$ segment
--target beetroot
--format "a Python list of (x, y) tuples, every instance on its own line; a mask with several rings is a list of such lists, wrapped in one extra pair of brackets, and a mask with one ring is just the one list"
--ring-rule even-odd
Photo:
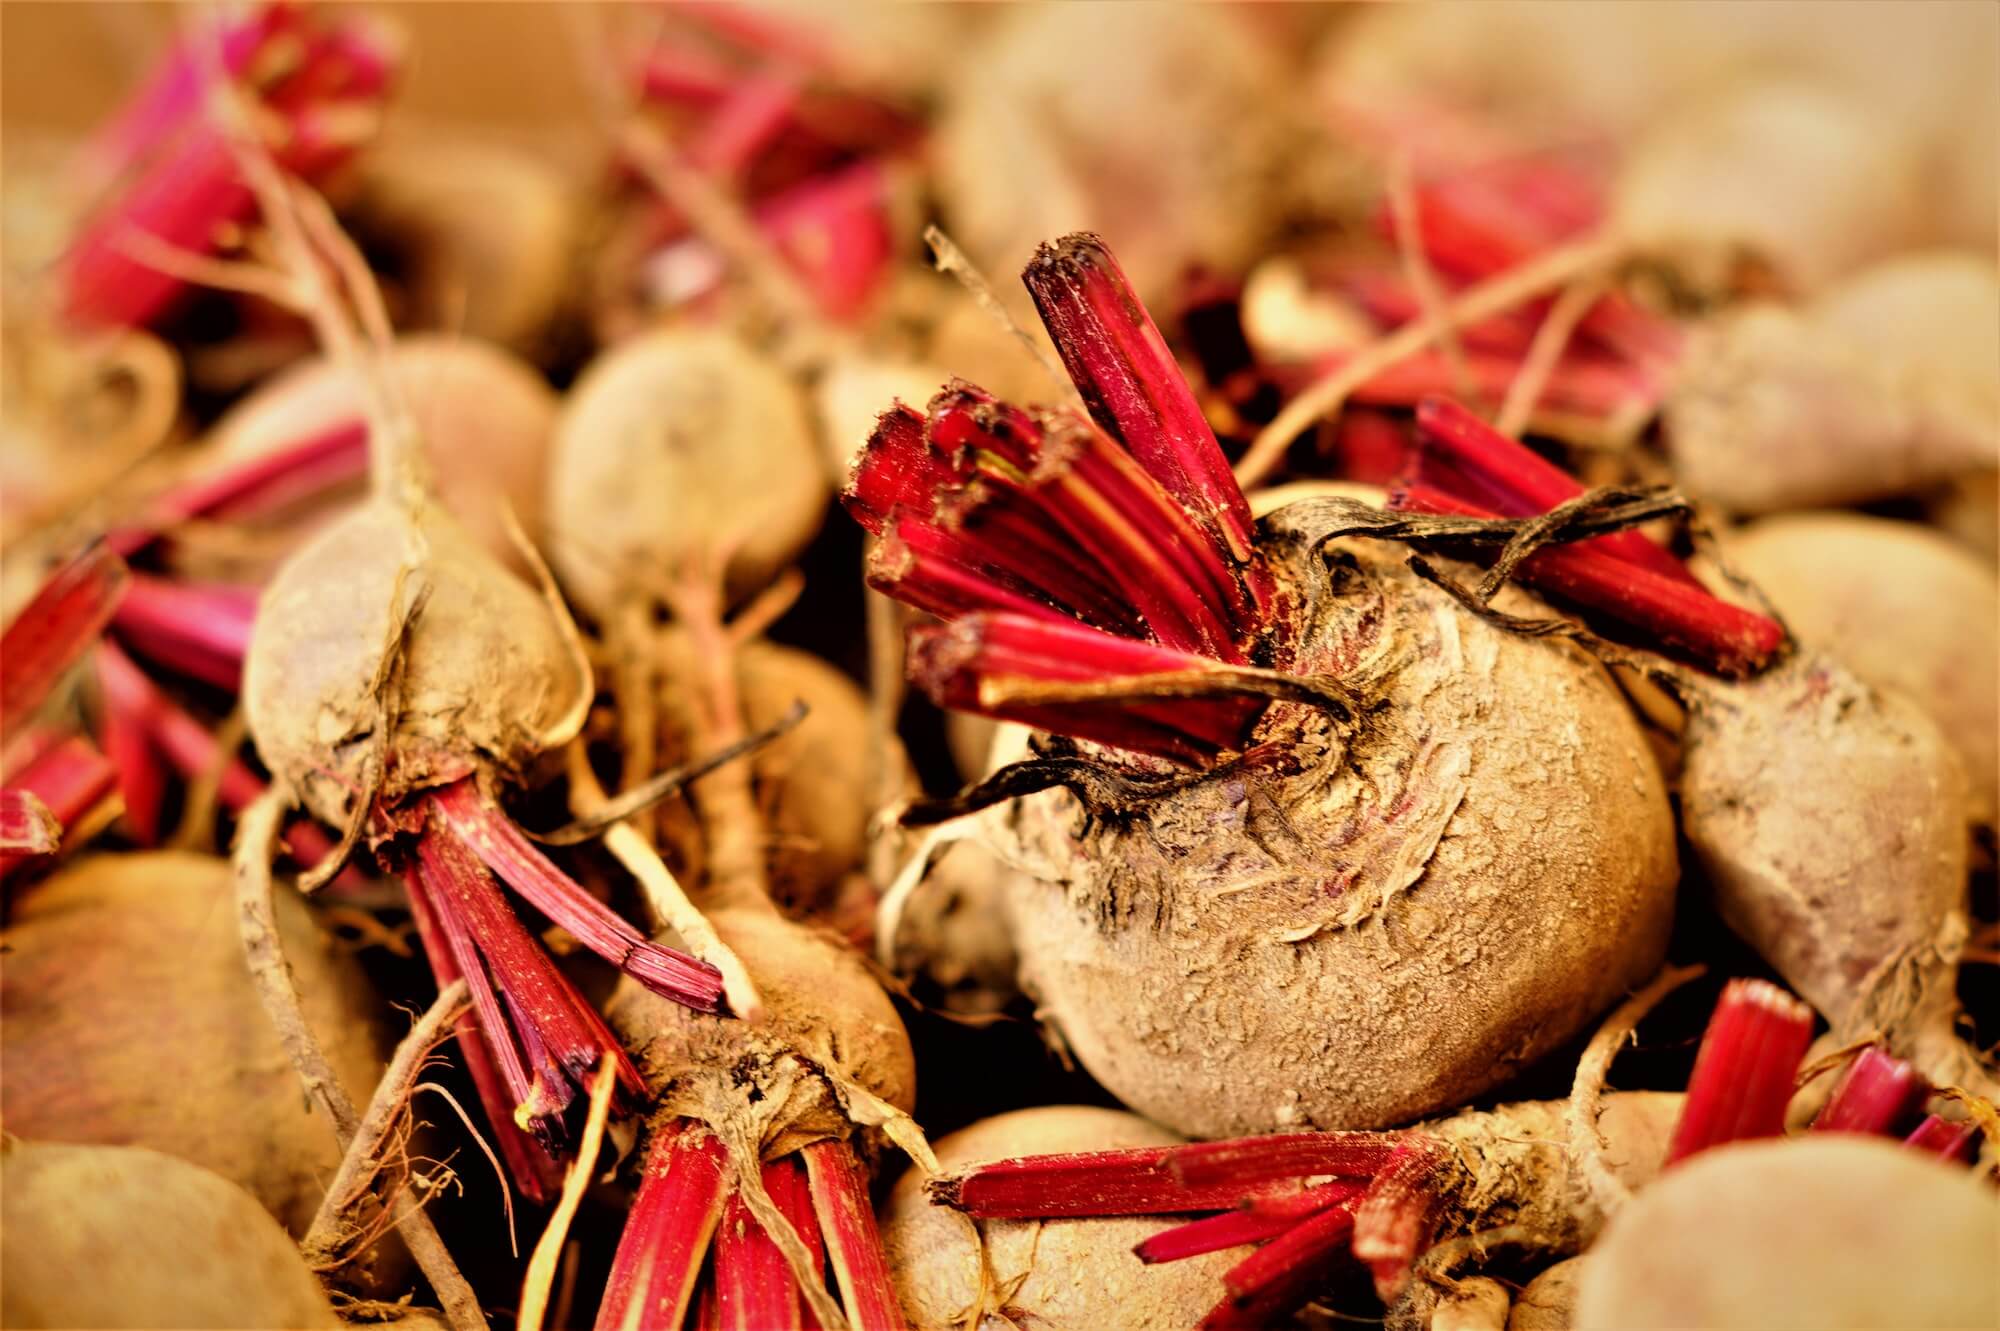
[[(0, 992), (0, 1046), (10, 1070), (0, 1091), (0, 1109), (11, 1132), (39, 1140), (149, 1148), (201, 1165), (245, 1189), (293, 1233), (302, 1234), (320, 1203), (323, 1182), (340, 1160), (328, 1127), (302, 1103), (293, 1069), (254, 998), (236, 934), (228, 862), (198, 854), (94, 855), (37, 886), (18, 903), (4, 939), (9, 958)], [(306, 1013), (336, 1069), (351, 1087), (371, 1087), (381, 1073), (375, 999), (358, 967), (319, 930), (303, 903), (288, 896), (278, 907), (287, 951), (306, 998)]]
[(8, 1237), (0, 1256), (0, 1321), (20, 1328), (145, 1328), (176, 1326), (227, 1328), (335, 1328), (342, 1325), (286, 1233), (240, 1188), (196, 1165), (138, 1147), (78, 1146), (22, 1142), (9, 1137), (0, 1151), (0, 1218)]
[(718, 934), (744, 959), (767, 1008), (759, 1025), (695, 1014), (623, 981), (608, 1005), (608, 1017), (634, 1052), (656, 1098), (644, 1171), (595, 1323), (608, 1331), (643, 1311), (676, 1326), (698, 1301), (718, 1300), (723, 1314), (751, 1327), (798, 1325), (802, 1316), (878, 1331), (905, 1325), (889, 1280), (856, 1147), (861, 1125), (875, 1125), (929, 1164), (929, 1154), (908, 1115), (916, 1090), (914, 1056), (893, 1007), (860, 961), (839, 944), (783, 919), (766, 905), (717, 910), (710, 918)]
[(1462, 1101), (1563, 1040), (1660, 960), (1676, 873), (1670, 817), (1657, 769), (1635, 724), (1600, 668), (1562, 645), (1518, 638), (1477, 619), (1378, 545), (1320, 540), (1337, 525), (1311, 504), (1276, 513), (1255, 529), (1192, 397), (1100, 241), (1076, 236), (1041, 252), (1026, 278), (1097, 425), (1060, 412), (1024, 413), (959, 384), (932, 400), (928, 420), (905, 408), (886, 413), (847, 493), (850, 510), (881, 537), (872, 582), (952, 623), (916, 634), (912, 673), (939, 701), (1069, 735), (995, 777), (994, 794), (1067, 784), (988, 815), (994, 845), (1045, 884), (1016, 910), (1025, 983), (1088, 1069), (1132, 1107), (1189, 1134), (1394, 1123)]
[[(922, 1172), (913, 1169), (899, 1180), (882, 1209), (883, 1239), (898, 1293), (918, 1326), (1027, 1324), (1053, 1331), (1078, 1331), (1111, 1326), (1177, 1331), (1194, 1325), (1215, 1302), (1232, 1255), (1221, 1252), (1164, 1267), (1147, 1267), (1131, 1249), (1174, 1223), (1157, 1217), (1068, 1220), (979, 1220), (969, 1225), (926, 1194)], [(1171, 1146), (1181, 1139), (1133, 1114), (1102, 1108), (1058, 1105), (1022, 1110), (983, 1120), (935, 1143), (938, 1162), (947, 1171), (1024, 1155)]]
[(2000, 1205), (1983, 1182), (1899, 1146), (1868, 1138), (1816, 1134), (1806, 1140), (1744, 1143), (1715, 1151), (1661, 1180), (1617, 1218), (1582, 1265), (1576, 1309), (1577, 1326), (1762, 1328), (1778, 1325), (1952, 1327), (1990, 1325), (2000, 1314), (2000, 1282), (1991, 1257), (2000, 1247)]

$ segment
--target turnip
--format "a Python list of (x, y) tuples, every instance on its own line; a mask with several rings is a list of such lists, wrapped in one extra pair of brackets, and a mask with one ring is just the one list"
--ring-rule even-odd
[[(1921, 525), (1853, 514), (1815, 513), (1768, 517), (1733, 534), (1723, 546), (1731, 566), (1760, 589), (1804, 643), (1824, 650), (1874, 688), (1902, 692), (1918, 703), (1960, 754), (1972, 786), (1975, 817), (1992, 821), (2000, 772), (2000, 628), (1979, 609), (2000, 603), (2000, 587), (1992, 566), (1947, 537)], [(1916, 588), (1930, 589), (1935, 602), (1913, 600)]]
[(556, 319), (568, 304), (582, 228), (578, 185), (541, 157), (506, 140), (437, 132), (391, 135), (364, 161), (351, 210), (364, 241), (386, 249), (408, 307), (405, 323), (504, 346), (528, 356), (544, 351)]
[(759, 1026), (695, 1014), (623, 980), (607, 1006), (608, 1016), (641, 1065), (655, 1098), (643, 1173), (595, 1322), (607, 1331), (643, 1316), (645, 1325), (680, 1326), (696, 1303), (716, 1300), (724, 1323), (758, 1327), (842, 1324), (866, 1329), (905, 1326), (885, 1263), (856, 1146), (863, 1125), (879, 1127), (928, 1166), (933, 1163), (908, 1114), (915, 1095), (915, 1058), (892, 1005), (860, 960), (839, 944), (781, 918), (766, 903), (719, 910), (711, 916), (716, 930), (748, 964), (767, 1012)]
[[(539, 533), (543, 517), (547, 455), (557, 418), (556, 397), (533, 368), (496, 345), (455, 335), (415, 334), (399, 338), (387, 360), (414, 419), (442, 501), (490, 554), (521, 568), (502, 508), (508, 506), (528, 534)], [(309, 453), (314, 442), (363, 425), (366, 390), (353, 368), (324, 357), (287, 369), (240, 402), (212, 428), (196, 476), (239, 475), (263, 462), (277, 463)], [(304, 475), (313, 506), (304, 517), (295, 510), (284, 514), (286, 532), (312, 530), (311, 514), (330, 512), (329, 498), (353, 499), (365, 472), (364, 448), (348, 448), (345, 493), (334, 476)]]
[(909, 409), (887, 411), (846, 495), (851, 512), (880, 536), (874, 585), (952, 622), (915, 633), (911, 670), (938, 701), (1065, 734), (955, 808), (1064, 783), (988, 815), (993, 843), (1043, 884), (1016, 910), (1025, 984), (1083, 1064), (1130, 1107), (1191, 1135), (1397, 1122), (1464, 1101), (1562, 1040), (1659, 962), (1677, 873), (1664, 791), (1645, 741), (1601, 670), (1565, 647), (1497, 631), (1372, 543), (1321, 544), (1332, 524), (1310, 504), (1281, 511), (1256, 528), (1189, 391), (1101, 241), (1082, 235), (1041, 251), (1026, 280), (1098, 425), (1062, 412), (1024, 413), (961, 383), (933, 400), (928, 419)]
[(1586, 1258), (1569, 1258), (1549, 1266), (1526, 1284), (1514, 1298), (1506, 1325), (1507, 1331), (1568, 1331), (1574, 1325), (1578, 1290)]
[(1269, 91), (1286, 77), (1278, 55), (1261, 47), (1251, 27), (1227, 11), (1188, 7), (1153, 15), (1114, 4), (1044, 5), (1008, 13), (980, 53), (981, 77), (952, 80), (936, 147), (939, 186), (948, 230), (982, 266), (1016, 263), (1046, 236), (1085, 226), (1120, 236), (1124, 261), (1145, 298), (1160, 299), (1191, 260), (1233, 269), (1247, 260), (1275, 222), (1264, 202), (1298, 174), (1290, 124)]
[[(1066, 1331), (1113, 1326), (1177, 1331), (1194, 1326), (1217, 1300), (1234, 1254), (1220, 1251), (1163, 1267), (1147, 1267), (1131, 1249), (1174, 1224), (1152, 1217), (1044, 1221), (982, 1220), (969, 1225), (925, 1194), (926, 1177), (912, 1169), (896, 1185), (882, 1209), (883, 1240), (898, 1294), (916, 1324), (927, 1327), (1024, 1325)], [(948, 1171), (1030, 1154), (1168, 1147), (1181, 1139), (1134, 1114), (1084, 1106), (1046, 1106), (987, 1118), (935, 1143), (939, 1165)]]
[(243, 1190), (207, 1169), (138, 1147), (78, 1146), (22, 1142), (9, 1137), (0, 1151), (0, 1208), (7, 1237), (0, 1259), (0, 1318), (10, 1327), (33, 1328), (292, 1327), (340, 1327), (325, 1295), (283, 1229)]
[(1613, 1221), (1582, 1267), (1574, 1325), (1581, 1327), (1960, 1327), (1990, 1325), (2000, 1316), (2000, 1277), (1992, 1258), (2000, 1248), (2000, 1204), (1983, 1181), (1886, 1142), (1817, 1133), (1805, 1140), (1742, 1143), (1717, 1150), (1660, 1180)]
[(564, 402), (549, 463), (548, 512), (552, 557), (569, 591), (602, 623), (613, 624), (624, 600), (657, 596), (646, 589), (702, 560), (722, 561), (733, 594), (756, 592), (794, 559), (818, 529), (829, 491), (800, 392), (776, 366), (728, 335), (697, 331), (658, 331), (631, 340), (604, 354), (584, 372)]
[[(318, 1206), (324, 1179), (340, 1160), (334, 1141), (298, 1095), (296, 1075), (256, 1002), (236, 938), (227, 861), (185, 853), (92, 856), (39, 885), (18, 902), (4, 938), (9, 957), (0, 997), (0, 1042), (8, 1068), (1, 1108), (10, 1131), (35, 1140), (145, 1147), (193, 1162), (246, 1189), (294, 1233), (303, 1233)], [(298, 899), (285, 898), (278, 919), (306, 1001), (306, 1014), (336, 1070), (353, 1087), (372, 1087), (380, 1072), (374, 997), (357, 966), (336, 950)]]

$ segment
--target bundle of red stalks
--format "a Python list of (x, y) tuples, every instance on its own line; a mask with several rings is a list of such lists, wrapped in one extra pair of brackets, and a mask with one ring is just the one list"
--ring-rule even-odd
[[(283, 2), (192, 14), (132, 94), (21, 200), (56, 203), (48, 262), (9, 285), (0, 715), (1, 1325), (731, 1328), (1470, 1328), (1989, 1325), (2000, 1321), (1993, 1036), (1996, 582), (1944, 515), (1999, 460), (2000, 384), (1978, 355), (2000, 288), (1986, 259), (1884, 258), (1888, 205), (1843, 193), (1850, 153), (1802, 150), (1783, 178), (1848, 230), (1783, 263), (1761, 203), (1655, 227), (1666, 167), (1625, 143), (1559, 147), (1409, 91), (1363, 106), (1343, 82), (1330, 126), (1249, 99), (1293, 84), (1319, 17), (676, 6), (557, 16), (595, 96), (554, 158), (523, 137), (387, 123), (439, 62), (367, 14)], [(1038, 246), (1021, 275), (1041, 329), (1024, 331), (947, 236), (922, 272), (915, 223), (933, 206), (969, 250), (1100, 219)], [(1729, 162), (1757, 163), (1790, 100), (1735, 120)], [(940, 79), (925, 54), (949, 47), (987, 76)], [(1356, 45), (1357, 89), (1399, 64)], [(1128, 119), (1175, 89), (1170, 132)]]

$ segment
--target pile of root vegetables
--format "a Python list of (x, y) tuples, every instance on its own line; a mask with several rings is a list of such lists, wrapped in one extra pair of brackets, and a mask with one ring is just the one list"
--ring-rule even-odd
[[(0, 407), (0, 1327), (1036, 1328), (1958, 1327), (2000, 1324), (2000, 494), (2000, 282), (1994, 225), (2000, 19), (1991, 7), (1742, 3), (1726, 25), (1689, 5), (815, 7), (771, 2), (465, 12), (280, 3), (100, 15), (130, 77), (78, 124), (7, 124), (5, 395)], [(577, 73), (574, 102), (425, 115), (490, 41)], [(8, 14), (8, 48), (57, 62), (62, 25)]]

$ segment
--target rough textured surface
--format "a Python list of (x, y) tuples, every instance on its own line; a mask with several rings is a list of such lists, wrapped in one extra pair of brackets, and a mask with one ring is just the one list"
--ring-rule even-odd
[(1540, 1273), (1521, 1290), (1514, 1300), (1507, 1324), (1507, 1331), (1569, 1331), (1574, 1324), (1579, 1283), (1587, 1257), (1576, 1257), (1557, 1262)]
[(1921, 156), (1908, 130), (1875, 117), (1864, 100), (1844, 97), (1815, 81), (1753, 78), (1719, 96), (1712, 88), (1688, 97), (1652, 123), (1633, 147), (1613, 191), (1612, 225), (1641, 251), (1669, 259), (1682, 276), (1707, 289), (1727, 289), (1744, 258), (1769, 267), (1790, 290), (1812, 291), (1869, 261), (1922, 241), (1926, 224), (1920, 193)]
[(996, 811), (989, 820), (998, 851), (1043, 881), (1014, 902), (1024, 985), (1085, 1066), (1129, 1106), (1192, 1136), (1226, 1136), (1296, 1127), (1369, 1128), (1404, 1122), (1475, 1097), (1573, 1035), (1596, 1013), (1654, 971), (1664, 950), (1677, 871), (1671, 815), (1652, 752), (1604, 671), (1570, 647), (1492, 629), (1406, 570), (1400, 547), (1341, 542), (1323, 567), (1306, 553), (1307, 531), (1283, 562), (1301, 604), (1296, 673), (1330, 672), (1363, 700), (1351, 725), (1299, 706), (1273, 706), (1262, 727), (1300, 771), (1228, 770), (1124, 814), (1093, 820), (1070, 794), (1050, 791)]
[(1967, 785), (1962, 765), (1943, 736), (1912, 701), (1875, 691), (1820, 653), (1803, 651), (1758, 679), (1706, 690), (1690, 708), (1681, 785), (1682, 829), (1709, 876), (1721, 914), (1844, 1039), (1878, 1030), (1933, 1079), (1971, 1086), (1974, 1069), (1951, 1036), (1954, 968), (1966, 933)]
[(569, 591), (593, 614), (604, 619), (624, 594), (658, 585), (698, 559), (727, 560), (729, 588), (740, 594), (758, 590), (795, 558), (817, 530), (829, 497), (829, 486), (803, 396), (779, 367), (728, 335), (698, 331), (657, 331), (632, 338), (597, 358), (572, 387), (562, 410), (550, 464), (548, 506), (552, 558)]
[(1756, 514), (1821, 505), (1836, 505), (1902, 494), (1994, 465), (2000, 450), (1994, 431), (1952, 401), (1926, 393), (1840, 333), (1775, 304), (1745, 304), (1713, 319), (1690, 338), (1664, 418), (1675, 481), (1691, 494), (1737, 512)]
[[(306, 1108), (297, 1077), (250, 985), (238, 939), (229, 864), (215, 857), (164, 852), (92, 856), (23, 895), (4, 937), (6, 964), (0, 975), (0, 1117), (9, 1132), (35, 1140), (146, 1147), (199, 1164), (249, 1191), (293, 1232), (302, 1235), (341, 1156), (330, 1126)], [(365, 1102), (382, 1070), (372, 995), (358, 966), (320, 932), (297, 894), (280, 893), (275, 906), (308, 1019), (350, 1094)]]
[(0, 1223), (7, 1240), (0, 1248), (0, 1322), (11, 1328), (335, 1328), (341, 1326), (313, 1276), (282, 1229), (246, 1193), (213, 1173), (153, 1151), (127, 1147), (86, 1147), (9, 1141), (0, 1157)]
[(2000, 590), (1993, 565), (1928, 526), (1848, 513), (1782, 515), (1759, 521), (1731, 537), (1723, 548), (1733, 567), (1767, 595), (1800, 641), (1823, 650), (1873, 687), (1903, 692), (1918, 703), (1962, 757), (1971, 786), (1974, 817), (1992, 820), (2000, 772)]
[[(492, 555), (514, 564), (519, 559), (501, 516), (501, 503), (510, 505), (525, 531), (536, 537), (541, 529), (548, 448), (556, 418), (557, 398), (537, 371), (516, 356), (490, 343), (454, 334), (413, 334), (397, 339), (390, 365), (424, 443), (442, 502)], [(353, 373), (318, 356), (274, 376), (231, 409), (212, 430), (209, 456), (216, 462), (249, 460), (299, 442), (359, 415), (365, 402)], [(301, 530), (299, 514), (287, 515), (287, 532)]]
[(716, 932), (743, 960), (767, 1008), (764, 1022), (754, 1027), (736, 1019), (695, 1013), (621, 977), (605, 1013), (655, 1090), (660, 1113), (701, 1119), (727, 1139), (746, 1126), (767, 1158), (775, 1158), (821, 1138), (848, 1135), (857, 1120), (822, 1071), (832, 1071), (906, 1113), (914, 1106), (916, 1069), (908, 1038), (888, 997), (853, 950), (770, 912), (726, 909), (710, 916)]
[[(1134, 1245), (1178, 1221), (1147, 1217), (1044, 1221), (974, 1221), (933, 1203), (924, 1192), (921, 1170), (911, 1169), (900, 1179), (881, 1210), (881, 1231), (897, 1293), (915, 1326), (937, 1328), (960, 1325), (965, 1313), (983, 1301), (984, 1316), (973, 1324), (979, 1331), (1032, 1327), (1039, 1331), (1097, 1331), (1112, 1326), (1140, 1331), (1181, 1331), (1194, 1326), (1223, 1297), (1222, 1274), (1248, 1251), (1242, 1247), (1148, 1268), (1130, 1251)], [(934, 1145), (945, 1169), (1034, 1154), (1175, 1144), (1180, 1138), (1134, 1115), (1103, 1108), (1048, 1106), (999, 1115), (954, 1133)], [(983, 1282), (976, 1234), (983, 1238), (991, 1282)]]
[(903, 913), (894, 951), (898, 973), (921, 975), (941, 991), (938, 1000), (947, 1010), (964, 1013), (989, 1013), (1001, 1011), (1018, 992), (1016, 977), (1019, 965), (1009, 918), (1009, 900), (1023, 889), (1018, 871), (1007, 866), (973, 838), (955, 842), (930, 870)]
[(434, 781), (454, 779), (479, 763), (517, 774), (542, 752), (574, 708), (584, 681), (562, 626), (540, 594), (487, 556), (449, 514), (430, 506), (413, 526), (395, 504), (377, 499), (343, 516), (286, 562), (261, 597), (244, 673), (243, 703), (259, 755), (275, 776), (290, 783), (316, 817), (342, 827), (355, 794), (365, 789), (380, 745), (380, 712), (372, 693), (385, 650), (395, 637), (398, 573), (412, 569), (402, 594), (405, 607), (426, 584), (430, 597), (408, 633), (389, 695), (393, 765), (380, 792), (387, 798)]
[(1787, 1140), (1735, 1144), (1704, 1153), (1660, 1179), (1614, 1220), (1587, 1261), (1580, 1283), (1575, 1325), (1587, 1328), (1757, 1328), (1978, 1327), (2000, 1322), (2000, 1198), (1973, 1172), (1932, 1161), (1891, 1141), (1826, 1133)]
[(1030, 258), (1038, 242), (1084, 228), (1116, 238), (1119, 262), (1145, 299), (1164, 298), (1186, 262), (1201, 260), (1232, 271), (1250, 258), (1269, 221), (1243, 200), (1267, 196), (1286, 175), (1304, 171), (1287, 153), (1287, 129), (1270, 89), (1284, 78), (1276, 59), (1234, 15), (1220, 9), (1182, 8), (1168, 24), (1130, 5), (1046, 5), (1006, 14), (982, 50), (975, 75), (954, 80), (934, 151), (948, 231), (987, 272), (1012, 272)]

